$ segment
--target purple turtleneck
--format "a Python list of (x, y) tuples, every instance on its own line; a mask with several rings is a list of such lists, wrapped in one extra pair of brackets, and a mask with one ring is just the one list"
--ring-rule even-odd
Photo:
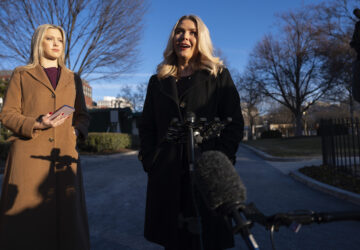
[(48, 68), (44, 68), (45, 71), (52, 85), (54, 90), (56, 89), (58, 81), (60, 76), (61, 69), (59, 66), (58, 68), (54, 67), (50, 67)]

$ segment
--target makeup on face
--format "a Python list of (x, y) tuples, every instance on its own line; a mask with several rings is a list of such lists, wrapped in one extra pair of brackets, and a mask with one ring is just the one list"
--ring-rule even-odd
[(174, 41), (174, 46), (175, 52), (179, 59), (187, 63), (195, 54), (196, 56), (197, 48), (197, 29), (196, 25), (192, 20), (188, 19), (183, 19), (178, 25), (175, 30)]
[(51, 28), (50, 28), (46, 30), (46, 31), (43, 38), (42, 43), (41, 43), (45, 58), (50, 60), (54, 60), (60, 57), (62, 53), (63, 49), (63, 39), (62, 34), (59, 29)]

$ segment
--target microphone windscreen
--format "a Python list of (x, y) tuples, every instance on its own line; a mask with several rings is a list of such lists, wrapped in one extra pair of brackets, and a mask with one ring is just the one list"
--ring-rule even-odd
[(206, 151), (200, 157), (195, 167), (195, 182), (207, 205), (213, 211), (225, 206), (229, 207), (238, 205), (245, 202), (246, 198), (246, 189), (241, 180), (234, 167), (226, 155), (218, 151)]

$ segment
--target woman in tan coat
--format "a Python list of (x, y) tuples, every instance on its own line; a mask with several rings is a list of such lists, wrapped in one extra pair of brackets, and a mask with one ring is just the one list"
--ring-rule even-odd
[[(89, 249), (89, 234), (81, 170), (79, 164), (79, 157), (76, 148), (76, 137), (86, 138), (89, 118), (86, 108), (82, 88), (81, 79), (64, 65), (65, 33), (61, 27), (47, 24), (43, 24), (37, 28), (32, 38), (30, 64), (15, 69), (11, 78), (0, 117), (2, 124), (13, 132), (11, 148), (7, 159), (3, 182), (0, 204), (0, 249), (42, 249), (50, 250), (55, 249), (78, 250)], [(75, 112), (69, 116), (63, 114), (52, 120), (48, 119), (52, 113), (64, 105), (75, 107)]]

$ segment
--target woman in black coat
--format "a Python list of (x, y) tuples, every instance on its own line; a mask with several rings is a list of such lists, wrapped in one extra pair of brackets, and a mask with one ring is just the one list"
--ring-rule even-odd
[[(220, 137), (206, 142), (201, 145), (202, 150), (218, 150), (226, 154), (231, 161), (235, 163), (235, 155), (239, 143), (243, 135), (243, 119), (240, 106), (240, 99), (229, 72), (223, 65), (222, 61), (213, 55), (213, 50), (208, 29), (199, 17), (192, 15), (181, 17), (175, 25), (171, 33), (164, 55), (164, 59), (157, 69), (157, 74), (150, 78), (146, 98), (139, 128), (141, 143), (139, 157), (148, 176), (145, 222), (145, 236), (148, 240), (162, 245), (167, 249), (199, 249), (200, 245), (199, 234), (193, 225), (196, 225), (196, 214), (190, 188), (190, 181), (188, 167), (188, 150), (186, 144), (179, 144), (163, 141), (173, 118), (184, 121), (187, 112), (194, 112), (197, 118), (203, 117), (210, 121), (217, 117), (224, 121), (227, 117), (232, 117), (232, 122), (223, 130)], [(198, 199), (198, 205), (201, 217), (203, 249), (223, 249), (232, 247), (234, 243), (229, 222), (223, 217), (208, 210), (202, 201)]]

